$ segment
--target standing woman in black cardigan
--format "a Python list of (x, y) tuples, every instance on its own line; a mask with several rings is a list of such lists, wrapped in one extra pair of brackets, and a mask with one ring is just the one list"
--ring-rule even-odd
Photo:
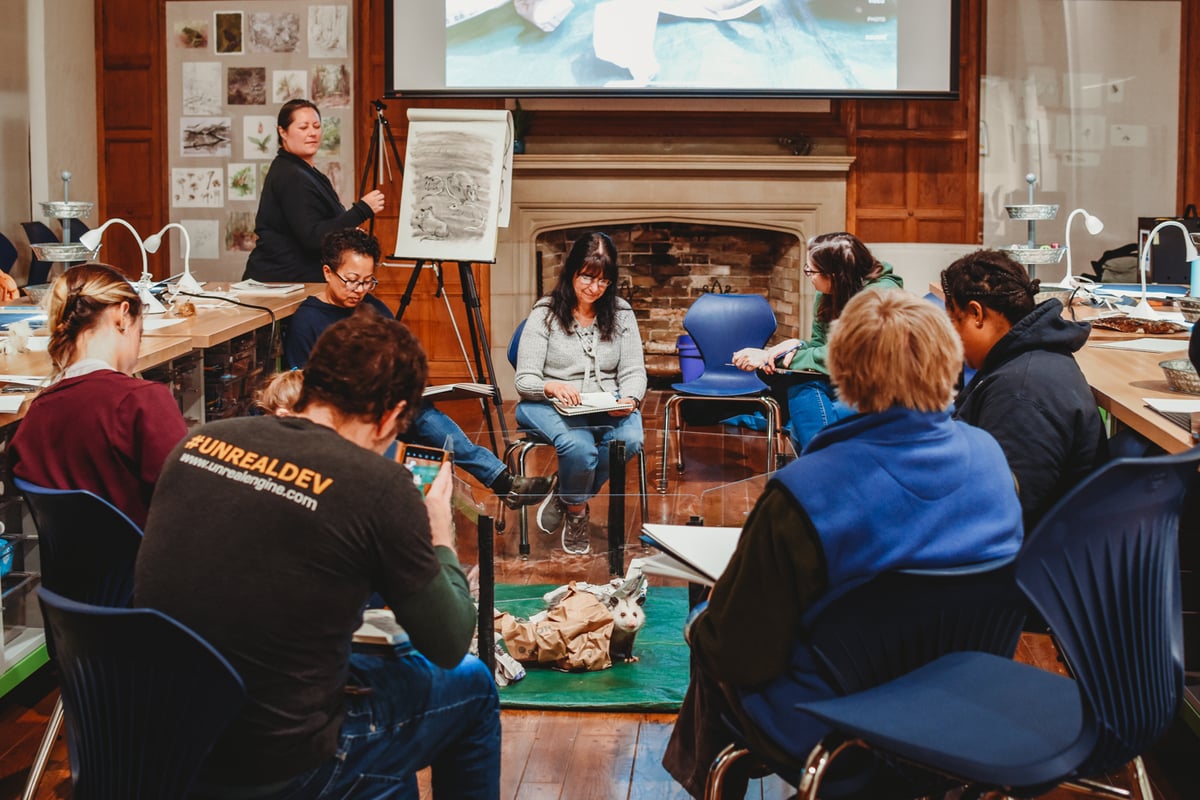
[(279, 150), (268, 171), (262, 190), (256, 220), (257, 245), (249, 256), (243, 277), (266, 281), (322, 282), (323, 278), (319, 247), (325, 234), (333, 230), (356, 227), (384, 209), (384, 195), (378, 190), (370, 191), (346, 210), (329, 179), (315, 167), (314, 160), (321, 143), (321, 117), (318, 107), (309, 100), (297, 99), (283, 104), (277, 119)]

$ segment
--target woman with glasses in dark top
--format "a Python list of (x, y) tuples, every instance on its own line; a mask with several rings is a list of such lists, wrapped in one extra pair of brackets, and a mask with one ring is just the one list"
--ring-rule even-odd
[(732, 363), (746, 371), (760, 370), (769, 375), (781, 370), (801, 371), (786, 387), (788, 420), (785, 426), (797, 450), (801, 450), (817, 432), (827, 425), (851, 414), (853, 410), (835, 400), (826, 363), (829, 328), (852, 297), (865, 288), (903, 288), (903, 281), (888, 264), (878, 261), (858, 238), (846, 231), (817, 235), (807, 242), (807, 264), (803, 271), (816, 291), (811, 332), (808, 340), (786, 339), (769, 348), (745, 348), (733, 354)]
[(379, 190), (371, 190), (346, 210), (328, 177), (318, 169), (315, 160), (322, 138), (320, 110), (310, 100), (296, 99), (283, 104), (277, 119), (278, 154), (272, 162), (263, 185), (256, 221), (257, 244), (247, 260), (244, 278), (265, 281), (288, 281), (319, 282), (322, 278), (321, 248), (322, 238), (331, 231), (360, 225), (384, 209), (385, 197)]

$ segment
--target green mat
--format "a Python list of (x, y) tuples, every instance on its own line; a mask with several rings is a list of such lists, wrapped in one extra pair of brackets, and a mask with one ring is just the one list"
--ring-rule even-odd
[[(688, 610), (687, 588), (650, 586), (644, 608), (647, 622), (635, 641), (634, 653), (640, 660), (632, 663), (617, 663), (609, 669), (595, 672), (565, 673), (546, 667), (526, 664), (526, 678), (499, 690), (501, 707), (515, 709), (628, 710), (672, 712), (679, 708), (689, 681), (689, 649), (681, 634)], [(501, 584), (495, 588), (496, 608), (526, 618), (545, 608), (541, 597), (555, 585), (523, 585)]]

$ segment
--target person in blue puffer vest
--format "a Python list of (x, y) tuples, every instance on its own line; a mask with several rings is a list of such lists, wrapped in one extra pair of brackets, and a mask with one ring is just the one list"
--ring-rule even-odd
[(963, 357), (961, 344), (943, 310), (907, 292), (872, 289), (855, 294), (832, 327), (828, 355), (829, 374), (840, 398), (857, 412), (818, 432), (796, 460), (773, 476), (747, 521), (731, 561), (687, 631), (693, 654), (692, 679), (662, 763), (693, 796), (702, 796), (708, 765), (730, 737), (721, 717), (736, 719), (753, 749), (781, 763), (800, 763), (827, 730), (823, 723), (794, 709), (798, 702), (835, 695), (815, 668), (815, 657), (804, 641), (805, 628), (831, 600), (881, 574), (899, 569), (949, 567), (1015, 556), (1023, 537), (1022, 515), (1012, 476), (1001, 448), (989, 433), (953, 419), (949, 410)]

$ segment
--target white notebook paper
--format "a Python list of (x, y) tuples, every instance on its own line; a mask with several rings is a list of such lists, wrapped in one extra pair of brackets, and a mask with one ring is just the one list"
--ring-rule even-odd
[(1132, 350), (1145, 352), (1164, 353), (1180, 351), (1186, 351), (1188, 347), (1188, 341), (1181, 339), (1141, 338), (1135, 339), (1106, 341), (1089, 343), (1094, 347)]
[(742, 528), (654, 524), (648, 523), (642, 527), (642, 540), (663, 551), (658, 555), (642, 559), (644, 572), (685, 579), (696, 583), (712, 585), (724, 571), (736, 548)]

